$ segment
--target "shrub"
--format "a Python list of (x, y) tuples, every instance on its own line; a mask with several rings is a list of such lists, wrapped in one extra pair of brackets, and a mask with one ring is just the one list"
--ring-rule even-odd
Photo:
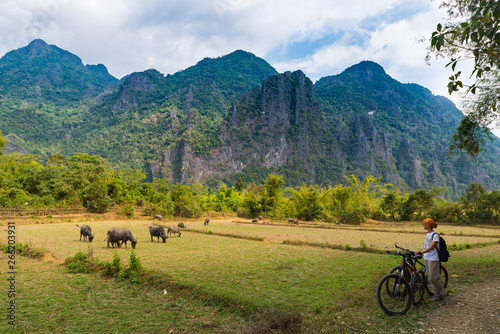
[(112, 267), (114, 271), (115, 272), (120, 272), (121, 270), (121, 261), (116, 251), (115, 250), (112, 263)]
[(73, 258), (66, 259), (65, 263), (70, 273), (89, 273), (96, 270), (92, 256), (92, 250), (90, 250), (88, 254), (78, 251)]
[(80, 251), (77, 251), (77, 252), (74, 257), (75, 259), (75, 260), (79, 261), (84, 262), (87, 260), (87, 254), (84, 253)]
[(120, 209), (119, 213), (123, 215), (124, 215), (129, 218), (133, 217), (135, 210), (134, 206), (130, 204), (127, 204)]
[(362, 239), (360, 241), (360, 246), (363, 248), (367, 248), (367, 246), (366, 242)]
[(124, 281), (126, 278), (125, 272), (122, 270), (120, 270), (117, 276), (117, 280), (120, 282)]
[(366, 218), (369, 214), (366, 209), (356, 209), (350, 212), (346, 211), (345, 211), (341, 213), (341, 222), (347, 224), (360, 224), (364, 222), (365, 222)]
[(43, 252), (41, 251), (36, 250), (30, 247), (31, 246), (27, 243), (23, 244), (19, 242), (16, 246), (16, 250), (19, 255), (28, 257), (33, 258), (39, 258), (43, 257)]
[(132, 250), (131, 253), (129, 263), (129, 265), (131, 272), (137, 272), (142, 270), (142, 266), (140, 263), (139, 259), (138, 259), (134, 250)]
[(88, 273), (92, 271), (91, 268), (88, 267), (85, 262), (72, 262), (74, 263), (70, 263), (67, 265), (69, 273)]
[(134, 284), (138, 284), (139, 282), (139, 276), (137, 272), (133, 271), (131, 271), (129, 277), (130, 282)]

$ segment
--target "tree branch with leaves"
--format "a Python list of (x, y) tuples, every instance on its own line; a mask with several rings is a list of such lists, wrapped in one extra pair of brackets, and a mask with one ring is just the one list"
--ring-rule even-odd
[[(438, 57), (451, 57), (450, 61), (446, 66), (451, 68), (454, 73), (449, 77), (448, 90), (450, 94), (457, 92), (463, 92), (465, 116), (452, 139), (450, 150), (453, 153), (461, 152), (473, 158), (484, 151), (485, 139), (493, 139), (488, 127), (500, 125), (500, 115), (498, 109), (500, 94), (500, 33), (499, 29), (500, 13), (500, 5), (498, 0), (450, 0), (443, 2), (441, 6), (447, 9), (448, 21), (444, 24), (438, 24), (436, 30), (432, 33), (428, 58), (432, 52)], [(459, 64), (465, 61), (474, 62), (469, 78), (473, 80), (471, 84), (464, 83), (461, 78), (463, 72), (458, 70)]]

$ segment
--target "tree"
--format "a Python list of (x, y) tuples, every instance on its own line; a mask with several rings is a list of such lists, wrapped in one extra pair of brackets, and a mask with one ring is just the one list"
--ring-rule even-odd
[(344, 187), (341, 183), (340, 185), (336, 185), (333, 189), (331, 197), (332, 199), (332, 209), (337, 213), (335, 214), (339, 215), (346, 211), (347, 208), (352, 196), (352, 188), (350, 187)]
[(322, 189), (317, 185), (312, 185), (308, 186), (302, 185), (304, 186), (299, 186), (296, 190), (291, 188), (287, 188), (287, 192), (288, 191), (292, 193), (291, 202), (295, 207), (295, 211), (298, 218), (303, 220), (310, 221), (320, 218), (323, 212), (324, 198), (330, 193), (332, 189), (326, 190)]
[[(500, 97), (500, 32), (499, 28), (500, 14), (500, 5), (498, 0), (445, 0), (441, 6), (448, 9), (448, 21), (443, 25), (438, 23), (436, 31), (431, 34), (430, 51), (441, 57), (451, 56), (450, 62), (446, 65), (451, 67), (454, 73), (450, 78), (448, 89), (449, 94), (465, 89), (464, 97), (467, 96), (464, 106), (466, 115), (457, 129), (450, 146), (450, 151), (455, 153), (460, 152), (473, 157), (484, 151), (485, 139), (493, 140), (488, 126), (500, 124), (500, 115), (497, 108)], [(472, 60), (474, 64), (470, 77), (475, 79), (472, 84), (466, 85), (460, 79), (462, 72), (457, 69), (457, 64), (463, 60)]]
[(173, 205), (174, 211), (174, 215), (187, 218), (192, 218), (201, 216), (202, 212), (199, 206), (191, 188), (188, 185), (178, 184), (173, 187), (171, 194)]
[(464, 195), (459, 198), (460, 202), (463, 206), (464, 211), (467, 217), (470, 222), (490, 222), (494, 221), (495, 213), (498, 217), (498, 211), (500, 207), (498, 203), (499, 196), (497, 190), (490, 193), (487, 192), (487, 188), (481, 184), (472, 183), (469, 187)]
[(255, 217), (259, 216), (262, 212), (262, 206), (261, 202), (263, 197), (262, 194), (264, 191), (262, 185), (258, 187), (255, 183), (251, 183), (246, 189), (243, 200), (243, 206), (247, 211), (250, 217)]
[(84, 207), (93, 212), (104, 213), (114, 203), (108, 194), (108, 185), (113, 178), (113, 174), (108, 167), (107, 160), (98, 156), (94, 156), (84, 153), (76, 153), (68, 159), (70, 166), (70, 170), (66, 177), (66, 182), (72, 185), (74, 189), (78, 191), (83, 203)]
[(407, 199), (401, 205), (398, 209), (398, 213), (400, 214), (402, 220), (408, 220), (416, 218), (421, 218), (433, 205), (434, 200), (432, 195), (428, 191), (424, 189), (417, 189), (414, 193), (409, 195)]
[(0, 156), (3, 155), (3, 151), (8, 140), (2, 136), (2, 133), (0, 129)]
[(240, 192), (242, 192), (245, 186), (245, 183), (241, 180), (243, 179), (239, 178), (235, 185), (236, 190)]
[(374, 199), (378, 196), (389, 191), (388, 188), (391, 187), (395, 187), (391, 184), (384, 184), (383, 186), (379, 185), (382, 177), (375, 178), (374, 176), (369, 176), (364, 179), (362, 183), (353, 175), (350, 177), (345, 177), (350, 184), (353, 192), (353, 198), (354, 204), (360, 207), (370, 208), (375, 204)]
[(270, 173), (267, 178), (264, 185), (266, 192), (266, 196), (264, 204), (264, 210), (268, 215), (270, 209), (274, 215), (276, 213), (276, 209), (280, 201), (281, 197), (281, 188), (284, 184), (284, 177), (275, 175)]
[(391, 191), (384, 197), (380, 206), (384, 213), (388, 214), (394, 220), (396, 220), (396, 214), (400, 205), (402, 204), (402, 197), (398, 195), (396, 191)]

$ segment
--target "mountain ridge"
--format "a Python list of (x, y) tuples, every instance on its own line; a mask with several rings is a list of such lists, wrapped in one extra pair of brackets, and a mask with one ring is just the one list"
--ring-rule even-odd
[[(118, 168), (137, 168), (146, 171), (149, 180), (160, 178), (173, 182), (219, 184), (233, 184), (240, 177), (246, 182), (262, 182), (269, 172), (284, 175), (288, 185), (299, 185), (303, 183), (329, 184), (345, 182), (344, 176), (355, 174), (361, 177), (371, 175), (380, 176), (404, 190), (412, 190), (423, 187), (445, 187), (455, 196), (470, 183), (478, 180), (498, 187), (500, 183), (498, 154), (500, 145), (497, 140), (491, 147), (493, 153), (486, 156), (486, 166), (477, 166), (470, 162), (460, 166), (458, 159), (444, 157), (449, 136), (460, 119), (461, 112), (445, 97), (434, 96), (429, 90), (416, 84), (403, 84), (390, 77), (380, 65), (368, 60), (354, 65), (337, 75), (322, 78), (314, 83), (301, 71), (279, 73), (263, 59), (243, 50), (237, 50), (225, 56), (203, 59), (195, 65), (174, 74), (165, 75), (154, 69), (130, 74), (119, 80), (90, 85), (91, 81), (75, 84), (69, 99), (64, 93), (48, 86), (45, 100), (37, 96), (21, 104), (19, 93), (41, 89), (36, 81), (22, 81), (22, 85), (12, 86), (12, 94), (0, 94), (0, 128), (5, 135), (17, 136), (16, 144), (25, 151), (45, 157), (54, 153), (69, 155), (78, 152), (101, 155)], [(51, 58), (48, 51), (59, 53), (64, 50), (34, 40), (29, 48), (23, 49), (26, 59), (17, 65), (20, 70), (28, 65), (30, 57), (40, 57), (45, 60), (30, 70), (43, 72), (48, 67), (58, 68), (71, 58), (73, 65), (62, 78), (73, 82), (75, 73), (86, 73), (92, 81), (108, 74), (105, 65), (83, 65), (71, 56)], [(6, 62), (2, 57), (0, 71), (6, 71)], [(45, 131), (29, 124), (36, 121)], [(0, 88), (5, 87), (4, 77), (0, 77)], [(20, 114), (27, 119), (27, 123), (19, 122)], [(16, 72), (16, 68), (12, 66), (8, 70)]]

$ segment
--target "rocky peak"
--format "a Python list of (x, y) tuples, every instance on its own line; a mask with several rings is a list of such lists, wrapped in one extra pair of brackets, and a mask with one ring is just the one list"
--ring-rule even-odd
[(376, 75), (387, 75), (383, 67), (376, 63), (372, 61), (363, 61), (346, 69), (344, 72), (345, 73), (353, 74), (364, 78), (370, 80)]
[(51, 52), (51, 49), (49, 45), (44, 41), (40, 39), (34, 39), (28, 46), (23, 49), (19, 49), (25, 52), (25, 54), (31, 57), (42, 57), (47, 55), (47, 54)]
[(123, 83), (120, 87), (118, 94), (118, 97), (115, 103), (115, 108), (124, 109), (128, 110), (138, 105), (141, 101), (139, 96), (141, 92), (153, 92), (158, 90), (164, 83), (164, 76), (157, 70), (151, 69), (143, 72), (135, 72), (129, 75), (125, 78)]
[(85, 67), (91, 71), (97, 74), (109, 75), (109, 73), (105, 65), (101, 64), (96, 64), (98, 65), (86, 65)]

